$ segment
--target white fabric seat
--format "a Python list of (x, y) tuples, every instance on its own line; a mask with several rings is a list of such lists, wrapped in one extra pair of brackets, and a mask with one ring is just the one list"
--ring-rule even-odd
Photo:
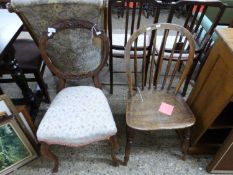
[[(173, 45), (175, 41), (176, 36), (169, 35), (167, 38), (166, 43), (165, 49), (170, 50), (172, 50), (173, 46)], [(164, 35), (159, 35), (158, 37), (157, 35), (156, 44), (156, 50), (159, 51), (162, 44), (163, 36)], [(188, 59), (188, 55), (190, 54), (187, 54), (183, 53), (181, 57), (181, 60), (186, 60)], [(164, 52), (164, 57), (168, 59), (169, 59), (171, 53), (169, 52)], [(178, 59), (180, 54), (178, 53), (174, 53), (173, 55), (173, 59)], [(185, 47), (186, 50), (188, 46), (188, 42)]]
[(96, 141), (108, 139), (111, 135), (112, 136), (116, 134), (117, 130), (113, 117), (112, 113), (107, 100), (105, 96), (101, 90), (97, 88), (88, 86), (79, 86), (77, 87), (70, 87), (66, 88), (59, 92), (51, 104), (40, 124), (37, 133), (37, 137), (39, 141), (47, 142), (45, 143), (50, 144), (56, 144), (74, 146), (79, 146), (88, 144)]
[[(125, 34), (112, 34), (112, 44), (118, 46), (124, 46), (125, 36)], [(138, 38), (137, 48), (138, 47), (142, 47), (143, 49), (144, 45), (144, 36), (142, 35), (141, 34)], [(113, 55), (115, 54), (124, 55), (124, 50), (113, 50)], [(146, 35), (146, 46), (149, 46), (150, 42), (150, 35)], [(127, 42), (128, 40), (129, 39), (131, 35), (127, 35)], [(139, 51), (136, 53), (141, 54), (143, 53), (143, 51)], [(132, 53), (133, 54), (134, 54), (133, 50)], [(133, 45), (134, 47), (134, 42)]]

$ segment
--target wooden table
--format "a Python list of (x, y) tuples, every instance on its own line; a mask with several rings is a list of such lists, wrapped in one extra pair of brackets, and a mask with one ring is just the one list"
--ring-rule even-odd
[(11, 74), (16, 83), (20, 88), (24, 97), (25, 102), (29, 107), (30, 112), (32, 116), (35, 116), (35, 114), (37, 110), (39, 105), (38, 104), (36, 96), (29, 87), (25, 78), (25, 76), (20, 68), (18, 63), (14, 56), (15, 55), (15, 51), (13, 45), (13, 43), (23, 29), (23, 24), (16, 14), (12, 13), (10, 13), (5, 9), (0, 9), (0, 61), (4, 61), (9, 67), (11, 71)]
[(201, 71), (196, 83), (187, 101), (188, 104), (195, 115), (196, 119), (196, 123), (192, 129), (191, 136), (191, 146), (189, 150), (190, 153), (215, 153), (220, 146), (221, 146), (233, 127), (233, 115), (230, 109), (232, 109), (233, 105), (232, 98), (233, 100), (233, 28), (227, 28), (223, 29), (217, 29), (218, 40), (216, 42), (202, 70)]

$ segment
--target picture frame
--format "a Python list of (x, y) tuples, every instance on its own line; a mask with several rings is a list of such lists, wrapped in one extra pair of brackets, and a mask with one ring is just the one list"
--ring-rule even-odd
[(11, 172), (24, 165), (38, 156), (35, 150), (20, 127), (19, 126), (15, 119), (11, 116), (8, 116), (5, 112), (5, 115), (1, 115), (0, 130), (0, 173), (1, 175), (5, 175)]
[(29, 140), (33, 145), (36, 150), (39, 148), (37, 146), (38, 142), (36, 138), (36, 128), (28, 111), (27, 110), (25, 105), (15, 106), (7, 95), (3, 94), (4, 95), (0, 95), (0, 112), (5, 112), (8, 116), (13, 115), (23, 131)]
[(38, 141), (36, 137), (36, 130), (37, 130), (28, 111), (25, 105), (18, 105), (20, 106), (15, 106), (18, 113), (18, 117), (16, 117), (17, 122), (20, 124), (21, 128), (27, 137), (33, 145), (36, 148), (34, 149), (38, 149), (38, 145), (37, 147)]

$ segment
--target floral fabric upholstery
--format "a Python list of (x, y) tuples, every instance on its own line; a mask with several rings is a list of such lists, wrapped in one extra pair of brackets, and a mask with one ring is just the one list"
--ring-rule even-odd
[(72, 87), (66, 88), (57, 94), (51, 105), (42, 120), (40, 124), (37, 132), (37, 136), (39, 141), (43, 141), (49, 144), (56, 144), (74, 146), (78, 146), (87, 144), (93, 142), (106, 139), (113, 135), (115, 135), (117, 131), (113, 117), (107, 100), (105, 96), (101, 90), (94, 87), (82, 86)]
[[(13, 7), (19, 11), (22, 17), (27, 23), (38, 43), (38, 41), (43, 32), (47, 31), (48, 27), (62, 20), (73, 18), (74, 19), (80, 19), (87, 20), (97, 25), (98, 27), (103, 29), (104, 19), (104, 12), (105, 0), (37, 0), (12, 0), (11, 3)], [(47, 50), (51, 60), (56, 67), (65, 73), (75, 73), (88, 72), (94, 70), (100, 62), (101, 56), (101, 50), (92, 45), (92, 32), (87, 30), (76, 29), (78, 30), (67, 30), (56, 35), (55, 39), (51, 40), (48, 46)]]

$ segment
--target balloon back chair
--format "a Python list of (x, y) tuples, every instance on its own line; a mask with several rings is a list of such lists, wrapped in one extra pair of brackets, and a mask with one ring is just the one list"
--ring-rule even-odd
[[(182, 138), (183, 142), (183, 159), (185, 159), (189, 144), (190, 133), (189, 129), (195, 122), (194, 115), (184, 100), (179, 93), (179, 91), (184, 81), (187, 77), (187, 75), (193, 61), (195, 50), (194, 40), (190, 32), (186, 29), (184, 27), (173, 24), (165, 23), (154, 24), (147, 27), (141, 28), (134, 32), (127, 42), (125, 50), (126, 71), (127, 73), (129, 89), (129, 96), (127, 102), (126, 113), (127, 135), (127, 141), (125, 149), (125, 164), (128, 163), (131, 145), (133, 141), (135, 131), (144, 131), (167, 130), (173, 129), (177, 131)], [(142, 64), (132, 71), (131, 70), (130, 58), (133, 50), (134, 57), (136, 60), (139, 52), (134, 46), (138, 44), (137, 43), (139, 37), (143, 38), (143, 59)], [(150, 57), (150, 62), (148, 70), (148, 75), (146, 75), (146, 52), (147, 34), (154, 34), (152, 50)], [(183, 53), (188, 56), (187, 63), (182, 73), (178, 71)], [(164, 57), (165, 51), (169, 45), (172, 45), (172, 50), (170, 54), (169, 59), (165, 61)], [(168, 43), (167, 38), (171, 35), (176, 37), (173, 43)], [(174, 54), (179, 54), (179, 57), (174, 62), (173, 58)], [(184, 43), (180, 49), (179, 42), (181, 39)], [(134, 70), (142, 69), (141, 74)], [(157, 40), (157, 39), (162, 36), (162, 42)], [(158, 51), (157, 49), (158, 43), (161, 44)]]
[[(38, 128), (37, 135), (38, 139), (41, 143), (41, 154), (54, 162), (53, 172), (58, 171), (58, 158), (49, 149), (49, 145), (54, 144), (72, 146), (82, 146), (99, 140), (110, 139), (112, 146), (112, 157), (114, 166), (118, 164), (114, 151), (117, 146), (117, 141), (115, 135), (117, 131), (109, 105), (106, 98), (101, 90), (101, 84), (98, 77), (99, 73), (108, 59), (108, 40), (104, 33), (98, 30), (97, 26), (104, 27), (104, 10), (107, 3), (103, 0), (55, 0), (51, 1), (31, 0), (11, 0), (11, 9), (18, 14), (35, 40), (40, 41), (39, 43), (43, 59), (53, 74), (57, 76), (59, 80), (58, 93), (52, 102), (48, 110), (42, 120)], [(81, 86), (64, 88), (67, 79), (79, 79), (89, 77), (93, 79), (95, 87)], [(97, 47), (91, 44), (93, 37), (96, 42)]]
[[(97, 141), (109, 139), (112, 146), (112, 158), (114, 166), (120, 164), (115, 155), (115, 153), (117, 146), (116, 134), (117, 130), (107, 99), (100, 89), (101, 85), (98, 77), (99, 73), (106, 63), (108, 56), (109, 48), (108, 39), (104, 32), (99, 30), (96, 25), (88, 21), (72, 19), (61, 21), (53, 25), (44, 34), (41, 38), (39, 44), (42, 56), (46, 64), (49, 68), (59, 79), (59, 91), (48, 110), (44, 116), (38, 128), (37, 135), (38, 139), (41, 143), (41, 151), (42, 155), (54, 161), (53, 173), (58, 170), (58, 159), (49, 149), (49, 145), (54, 144), (70, 146), (80, 146), (95, 142)], [(67, 79), (75, 79), (86, 78), (90, 76), (93, 80), (95, 87), (85, 86), (70, 87), (64, 88)], [(93, 37), (100, 40), (102, 44), (102, 49), (91, 46)], [(78, 43), (76, 38), (71, 35), (74, 34), (79, 35), (79, 37), (85, 37), (85, 43)], [(86, 64), (86, 60), (92, 60), (92, 67)], [(95, 55), (88, 55), (89, 50), (95, 50)], [(96, 56), (102, 52), (102, 57)], [(82, 52), (77, 48), (82, 47)]]

